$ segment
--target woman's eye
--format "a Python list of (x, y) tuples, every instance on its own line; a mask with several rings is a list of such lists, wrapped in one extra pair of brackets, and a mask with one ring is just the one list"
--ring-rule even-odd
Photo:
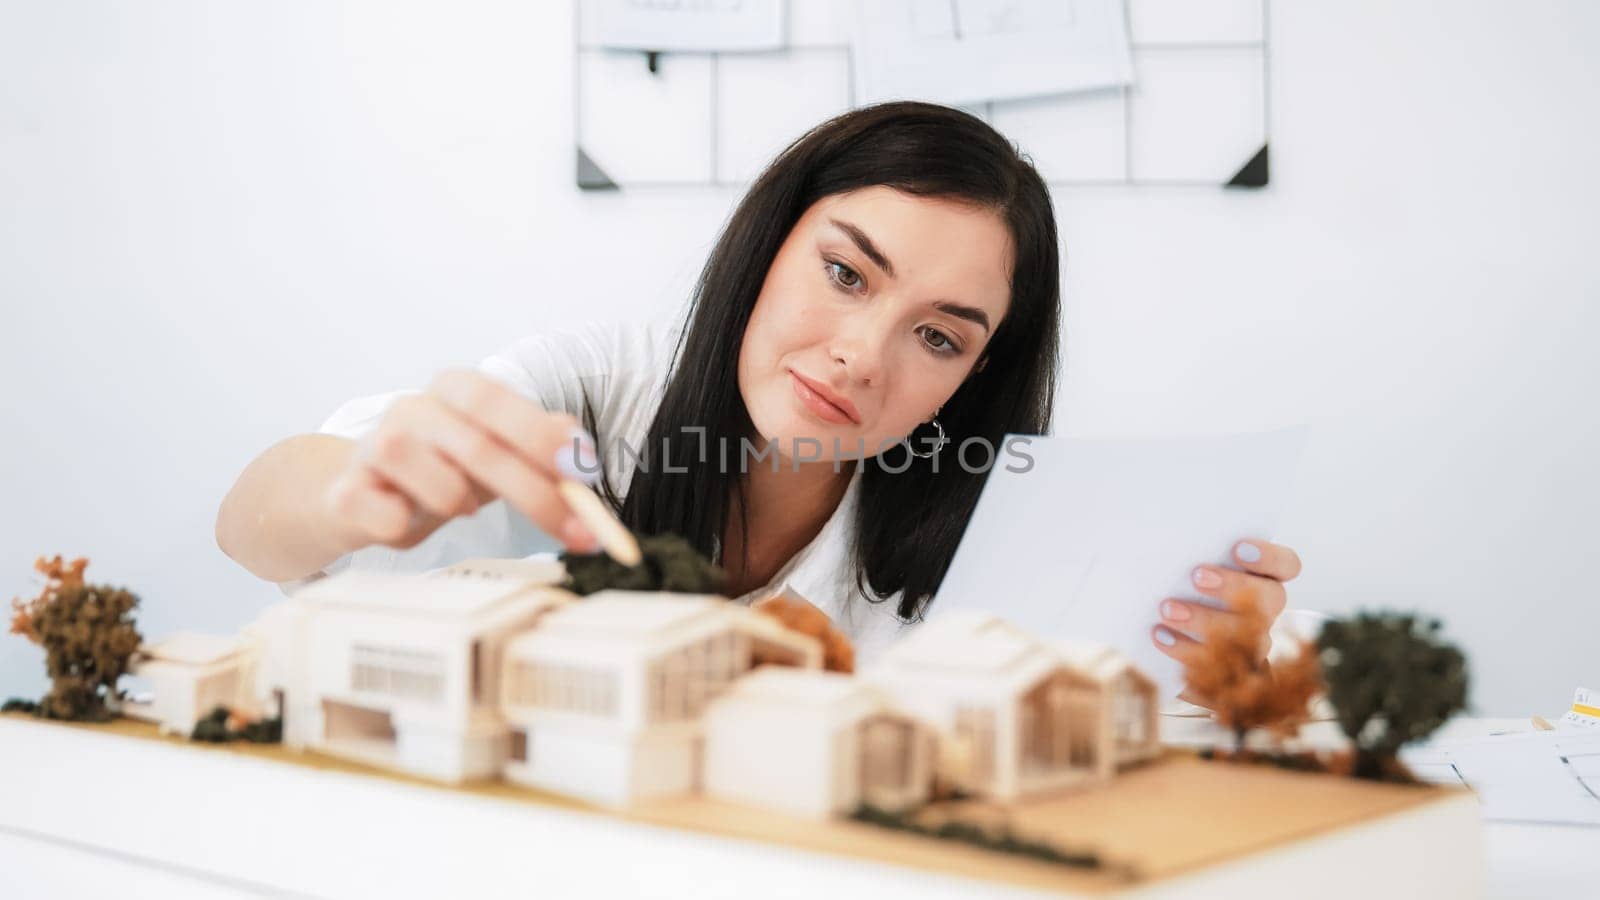
[(831, 278), (843, 287), (853, 290), (860, 286), (861, 278), (856, 272), (844, 264), (830, 261), (827, 265)]
[(934, 328), (928, 327), (923, 329), (924, 341), (931, 349), (943, 353), (952, 353), (959, 352), (959, 348), (950, 340), (948, 336)]

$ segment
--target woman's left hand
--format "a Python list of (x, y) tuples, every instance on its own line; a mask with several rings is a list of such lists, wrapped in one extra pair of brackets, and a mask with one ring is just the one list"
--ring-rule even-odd
[(1241, 612), (1254, 602), (1269, 628), (1285, 608), (1287, 601), (1285, 584), (1301, 572), (1301, 562), (1295, 551), (1285, 546), (1254, 539), (1247, 539), (1234, 544), (1232, 555), (1238, 569), (1207, 565), (1198, 566), (1191, 573), (1191, 583), (1198, 593), (1221, 602), (1223, 607), (1193, 599), (1169, 598), (1162, 601), (1159, 608), (1161, 623), (1152, 629), (1152, 640), (1160, 651), (1182, 662), (1211, 629), (1224, 622), (1236, 621)]

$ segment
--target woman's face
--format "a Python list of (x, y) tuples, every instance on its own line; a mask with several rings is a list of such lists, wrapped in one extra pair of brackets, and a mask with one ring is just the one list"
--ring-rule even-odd
[(997, 213), (945, 199), (923, 198), (875, 186), (821, 199), (804, 213), (787, 237), (770, 267), (743, 338), (738, 367), (739, 389), (760, 438), (773, 440), (781, 456), (799, 461), (873, 456), (932, 417), (975, 367), (1009, 307), (1012, 249), (1008, 231)]

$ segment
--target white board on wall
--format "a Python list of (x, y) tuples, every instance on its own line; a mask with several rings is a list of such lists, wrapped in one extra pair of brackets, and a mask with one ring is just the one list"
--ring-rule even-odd
[[(1052, 96), (974, 103), (962, 106), (1017, 142), (1051, 184), (1235, 186), (1258, 189), (1267, 185), (1270, 108), (1268, 0), (1127, 0), (1127, 13), (1135, 76), (1130, 86)], [(584, 189), (678, 186), (736, 186), (749, 182), (776, 153), (811, 127), (858, 104), (853, 43), (859, 7), (853, 0), (789, 3), (786, 47), (773, 51), (645, 54), (601, 47), (582, 23), (582, 3), (576, 30), (577, 182)]]

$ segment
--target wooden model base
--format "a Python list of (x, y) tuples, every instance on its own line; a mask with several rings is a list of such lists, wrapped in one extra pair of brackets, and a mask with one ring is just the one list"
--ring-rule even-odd
[[(1097, 871), (1024, 858), (851, 821), (809, 821), (699, 798), (657, 802), (616, 813), (500, 781), (437, 788), (512, 802), (581, 810), (657, 825), (1030, 888), (1084, 895), (1131, 893), (1140, 896), (1189, 896), (1161, 889), (1179, 877), (1321, 837), (1326, 845), (1357, 853), (1351, 839), (1365, 829), (1389, 826), (1382, 841), (1363, 844), (1355, 859), (1365, 866), (1374, 847), (1393, 847), (1386, 859), (1371, 864), (1392, 867), (1411, 857), (1437, 866), (1442, 855), (1464, 873), (1460, 885), (1475, 885), (1481, 852), (1476, 801), (1467, 791), (1365, 782), (1334, 776), (1290, 772), (1266, 766), (1204, 761), (1186, 752), (1173, 751), (1106, 784), (1053, 798), (1002, 806), (973, 802), (928, 806), (920, 815), (1010, 828), (1017, 837), (1096, 854), (1107, 864)], [(309, 752), (292, 751), (276, 745), (206, 745), (160, 734), (154, 724), (122, 719), (105, 724), (48, 723), (185, 746), (197, 753), (233, 753), (292, 765), (418, 784), (427, 781)], [(41, 721), (25, 715), (6, 714), (7, 718)], [(1334, 857), (1323, 857), (1317, 865), (1335, 863)]]

